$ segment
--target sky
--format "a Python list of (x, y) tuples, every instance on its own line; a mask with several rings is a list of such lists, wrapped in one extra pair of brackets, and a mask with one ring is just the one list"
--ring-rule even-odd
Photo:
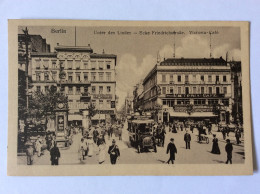
[[(240, 39), (240, 29), (237, 27), (173, 27), (123, 27), (117, 26), (111, 27), (107, 26), (101, 27), (80, 27), (76, 26), (76, 46), (86, 46), (90, 44), (95, 53), (102, 53), (104, 48), (105, 53), (117, 55), (116, 78), (116, 93), (119, 97), (118, 109), (124, 104), (124, 100), (128, 93), (131, 95), (135, 85), (142, 80), (155, 65), (159, 55), (161, 60), (173, 57), (175, 42), (175, 57), (194, 58), (209, 58), (210, 54), (210, 33), (211, 35), (211, 49), (212, 57), (217, 58), (221, 57), (221, 55), (225, 60), (227, 51), (229, 60), (240, 60), (240, 52), (241, 48)], [(75, 46), (75, 27), (49, 26), (28, 26), (29, 34), (36, 34), (46, 38), (47, 43), (51, 45), (51, 51), (54, 51), (54, 48), (57, 44), (69, 46)], [(53, 29), (57, 32), (61, 29), (67, 33), (52, 33)], [(19, 27), (18, 33), (22, 33), (22, 29), (26, 27)], [(170, 34), (158, 34), (162, 32), (173, 32)], [(115, 32), (115, 34), (109, 34), (109, 32)], [(123, 34), (127, 32), (132, 34)], [(177, 35), (173, 35), (175, 31)]]

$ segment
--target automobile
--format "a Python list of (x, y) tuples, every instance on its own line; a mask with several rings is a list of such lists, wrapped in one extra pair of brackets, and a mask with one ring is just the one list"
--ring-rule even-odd
[(137, 149), (138, 153), (141, 153), (146, 150), (153, 149), (155, 153), (156, 151), (157, 153), (156, 145), (153, 128), (154, 120), (150, 119), (134, 119), (132, 120), (128, 120), (128, 121), (129, 141), (131, 146), (135, 147)]

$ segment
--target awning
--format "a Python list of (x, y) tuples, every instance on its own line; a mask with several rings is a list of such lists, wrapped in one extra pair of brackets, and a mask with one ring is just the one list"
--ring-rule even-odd
[(76, 114), (74, 115), (68, 115), (68, 121), (78, 120), (82, 120), (82, 115)]
[(169, 112), (170, 116), (173, 117), (215, 117), (218, 115), (214, 115), (213, 112), (196, 112), (189, 114), (185, 112), (171, 112), (173, 111)]
[(96, 114), (90, 119), (93, 120), (105, 120), (106, 117), (105, 114)]

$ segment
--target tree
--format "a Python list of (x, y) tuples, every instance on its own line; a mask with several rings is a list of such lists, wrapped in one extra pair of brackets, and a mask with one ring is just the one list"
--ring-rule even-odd
[(90, 118), (94, 116), (97, 112), (96, 113), (96, 108), (94, 104), (91, 102), (88, 107), (89, 115)]
[(64, 93), (57, 91), (57, 87), (55, 86), (51, 86), (45, 93), (38, 91), (33, 92), (32, 97), (30, 101), (30, 104), (28, 114), (32, 117), (37, 118), (35, 119), (40, 119), (40, 118), (49, 116), (53, 118), (55, 117), (55, 110), (57, 106), (57, 103), (62, 103), (66, 106), (64, 107), (68, 107), (68, 97), (64, 95)]

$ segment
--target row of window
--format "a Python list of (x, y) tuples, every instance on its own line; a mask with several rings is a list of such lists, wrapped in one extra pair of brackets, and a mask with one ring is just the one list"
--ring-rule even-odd
[[(104, 72), (98, 73), (98, 77), (96, 72), (92, 72), (89, 80), (89, 73), (85, 72), (83, 74), (83, 80), (81, 77), (81, 73), (72, 74), (74, 73), (72, 72), (68, 72), (68, 80), (69, 82), (73, 82), (75, 78), (76, 83), (77, 82), (84, 81), (111, 81), (111, 77), (112, 73), (110, 72), (102, 73)], [(44, 72), (44, 81), (48, 81), (52, 80), (53, 81), (57, 81), (57, 72)], [(41, 81), (41, 72), (36, 72), (36, 81)]]
[[(192, 91), (191, 92), (189, 87), (185, 87), (185, 94), (204, 94), (206, 93), (205, 91), (205, 87), (201, 87), (197, 88), (198, 87), (192, 87)], [(171, 86), (167, 92), (167, 87), (162, 87), (162, 94), (168, 94), (166, 93), (174, 94), (174, 88), (172, 87)], [(177, 94), (183, 94), (182, 89), (182, 87), (177, 87)], [(220, 87), (216, 87), (214, 94), (218, 94), (222, 93), (220, 91)], [(213, 94), (213, 88), (214, 87), (208, 87), (208, 91), (207, 93), (209, 94)], [(227, 94), (227, 87), (223, 87), (223, 94)], [(200, 92), (199, 90), (200, 88)]]
[(208, 100), (204, 99), (175, 99), (177, 100), (173, 99), (163, 99), (163, 105), (168, 105), (169, 107), (173, 107), (175, 105), (185, 105), (189, 104), (198, 105), (216, 105), (220, 103), (220, 102), (224, 104), (222, 105), (229, 106), (229, 100), (227, 99), (206, 99)]
[[(107, 108), (111, 108), (111, 100), (101, 100), (97, 101), (99, 100), (95, 101), (97, 100), (92, 100), (93, 105), (97, 107), (97, 109)], [(77, 109), (86, 108), (87, 106), (88, 105), (79, 101), (81, 100), (72, 101), (74, 100), (69, 100), (68, 105), (70, 110), (71, 109)]]
[(36, 60), (36, 66), (35, 64), (36, 69), (42, 69), (40, 68), (47, 69), (51, 69), (49, 68), (55, 69), (60, 68), (60, 65), (66, 65), (67, 63), (67, 66), (65, 66), (65, 69), (90, 69), (94, 70), (99, 69), (101, 70), (106, 69), (111, 69), (111, 61), (101, 61), (95, 62), (97, 61), (90, 61), (92, 62), (85, 61), (81, 62), (80, 60), (72, 61), (74, 60), (61, 61), (57, 62), (55, 61), (51, 61), (51, 64), (49, 60), (45, 60), (41, 61), (40, 60)]
[[(88, 86), (81, 87), (79, 86), (68, 86), (68, 94), (80, 94), (84, 92), (84, 93), (88, 93), (89, 91), (89, 90)], [(105, 92), (104, 89), (105, 87), (106, 89), (106, 93), (111, 93), (111, 86), (105, 86), (107, 87), (99, 86), (100, 87), (95, 86), (91, 86), (91, 90), (92, 94), (96, 94), (97, 92), (97, 88), (99, 94), (103, 94)], [(40, 86), (36, 86), (36, 90), (38, 91), (42, 91), (42, 87)], [(49, 89), (49, 86), (44, 86), (44, 90), (46, 93)], [(62, 86), (61, 90), (64, 91), (65, 91), (65, 86)], [(75, 93), (73, 89), (73, 88), (75, 88)]]
[[(193, 74), (195, 75), (192, 75), (192, 80), (188, 79), (191, 77), (189, 75), (185, 75), (184, 80), (185, 82), (194, 81), (198, 81), (198, 79), (197, 75)], [(210, 82), (214, 81), (213, 80), (213, 75), (208, 75), (207, 77), (207, 81)], [(177, 75), (177, 80), (178, 82), (182, 82), (183, 80), (183, 76), (179, 75)], [(204, 75), (200, 75), (200, 76), (199, 80), (204, 82), (205, 80), (206, 82), (206, 76)], [(167, 81), (166, 76), (166, 74), (162, 74), (162, 82), (166, 82)], [(171, 73), (169, 81), (172, 82), (174, 81), (174, 75), (172, 74)], [(227, 76), (225, 75), (222, 76), (222, 81), (225, 82), (227, 82)], [(215, 81), (218, 82), (220, 81), (220, 76), (218, 75), (215, 76)]]

